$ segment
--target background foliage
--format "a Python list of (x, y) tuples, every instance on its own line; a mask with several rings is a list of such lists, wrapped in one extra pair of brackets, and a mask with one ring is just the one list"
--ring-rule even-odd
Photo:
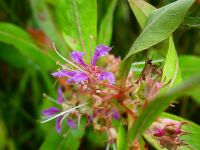
[[(40, 149), (46, 149), (46, 147), (54, 149), (66, 149), (72, 141), (74, 145), (73, 150), (82, 147), (81, 149), (105, 149), (105, 145), (104, 134), (99, 135), (98, 133), (94, 132), (89, 128), (85, 130), (80, 128), (79, 131), (68, 131), (70, 138), (58, 136), (53, 129), (49, 131), (53, 124), (49, 123), (44, 125), (39, 124), (40, 112), (42, 108), (53, 104), (42, 97), (43, 92), (56, 98), (54, 81), (49, 74), (57, 68), (55, 62), (60, 59), (52, 52), (52, 43), (53, 41), (64, 56), (68, 57), (69, 52), (73, 49), (84, 49), (89, 54), (90, 41), (93, 47), (98, 43), (102, 43), (113, 46), (113, 54), (124, 58), (130, 48), (135, 40), (141, 32), (142, 22), (137, 22), (138, 18), (134, 16), (133, 12), (128, 1), (122, 0), (82, 0), (80, 1), (70, 0), (0, 0), (0, 73), (0, 149)], [(200, 60), (200, 29), (200, 5), (196, 2), (186, 14), (180, 26), (176, 30), (173, 35), (173, 42), (171, 37), (168, 42), (171, 48), (176, 50), (178, 54), (177, 60), (180, 64), (179, 68), (182, 75), (183, 80), (189, 79), (193, 75), (200, 72), (199, 64)], [(198, 131), (197, 136), (199, 138), (199, 131), (195, 124), (200, 124), (199, 116), (200, 110), (200, 88), (197, 88), (184, 94), (180, 99), (175, 108), (169, 107), (166, 111), (195, 122), (194, 130)], [(149, 0), (148, 2), (157, 8), (173, 2), (175, 0)], [(146, 56), (146, 52), (140, 52), (135, 59), (135, 61), (144, 60), (144, 56)], [(77, 21), (77, 15), (76, 10), (82, 11), (78, 17), (81, 20)], [(81, 35), (77, 26), (84, 30)], [(169, 58), (174, 57), (173, 52), (169, 54)], [(125, 136), (122, 128), (119, 133)], [(81, 42), (86, 43), (84, 48)], [(163, 45), (157, 45), (155, 48)], [(171, 58), (168, 63), (171, 63)]]

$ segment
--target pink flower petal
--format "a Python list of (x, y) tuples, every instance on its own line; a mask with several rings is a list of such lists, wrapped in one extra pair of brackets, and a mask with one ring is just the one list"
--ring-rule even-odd
[(72, 60), (78, 64), (82, 65), (84, 67), (88, 66), (84, 63), (82, 56), (83, 58), (84, 53), (83, 52), (73, 51), (73, 53), (72, 51), (70, 55)]
[(50, 107), (50, 108), (43, 110), (42, 113), (44, 116), (48, 116), (49, 117), (61, 111), (57, 108), (55, 107)]
[(58, 87), (57, 96), (57, 100), (58, 104), (61, 104), (63, 101), (62, 91), (62, 87), (60, 86)]
[(75, 122), (71, 119), (68, 119), (67, 123), (69, 127), (75, 129), (77, 127)]
[(115, 82), (115, 78), (113, 74), (114, 73), (108, 72), (101, 72), (99, 76), (99, 80), (102, 81), (107, 80), (109, 83), (114, 84)]
[(108, 53), (111, 49), (112, 48), (104, 45), (100, 45), (96, 47), (94, 55), (92, 59), (91, 65), (92, 64), (94, 66), (95, 66), (98, 59), (103, 56), (107, 55)]
[(73, 71), (70, 71), (63, 70), (56, 72), (52, 73), (52, 76), (61, 78), (62, 77), (71, 77), (75, 75), (73, 74), (77, 74)]
[(60, 125), (62, 118), (62, 116), (59, 116), (56, 120), (56, 131), (59, 133), (61, 133), (62, 128), (61, 130), (61, 123)]

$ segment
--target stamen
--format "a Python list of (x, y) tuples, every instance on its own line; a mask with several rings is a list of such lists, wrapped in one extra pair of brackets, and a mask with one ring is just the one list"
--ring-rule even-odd
[(66, 113), (62, 118), (60, 122), (60, 125), (62, 125), (62, 123), (64, 120), (70, 113)]
[(89, 36), (90, 40), (90, 62), (92, 62), (92, 54), (93, 56), (92, 51), (92, 41), (94, 37), (91, 35)]
[(78, 116), (78, 128), (80, 125), (81, 115), (79, 113)]
[(43, 92), (43, 97), (44, 97), (53, 102), (57, 104), (58, 104), (57, 100), (49, 96), (44, 93)]
[(117, 150), (116, 145), (114, 142), (113, 146), (113, 150)]
[(70, 71), (75, 71), (75, 70), (68, 68), (60, 63), (61, 62), (57, 61), (56, 64), (61, 66), (62, 68), (67, 70)]
[(53, 48), (56, 53), (64, 60), (68, 63), (75, 67), (81, 71), (85, 73), (87, 73), (85, 71), (70, 61), (62, 56), (58, 51), (56, 48), (54, 42), (53, 44)]
[(47, 119), (48, 120), (41, 121), (41, 123), (44, 123), (52, 120), (67, 113), (69, 113), (73, 111), (78, 108), (82, 107), (88, 104), (89, 103), (84, 103), (82, 104), (72, 108), (60, 113), (53, 116)]
[(106, 147), (106, 150), (109, 150), (110, 148), (110, 143), (108, 143)]

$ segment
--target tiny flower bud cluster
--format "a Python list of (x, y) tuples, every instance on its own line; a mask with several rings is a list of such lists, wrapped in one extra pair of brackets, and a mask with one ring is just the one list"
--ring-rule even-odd
[(161, 147), (166, 148), (171, 150), (175, 150), (180, 146), (186, 145), (186, 143), (182, 140), (180, 140), (180, 138), (183, 134), (184, 135), (189, 133), (181, 129), (184, 124), (188, 124), (185, 122), (180, 122), (169, 119), (163, 119), (159, 118), (156, 122), (153, 123), (149, 129), (150, 132), (153, 137), (157, 140)]

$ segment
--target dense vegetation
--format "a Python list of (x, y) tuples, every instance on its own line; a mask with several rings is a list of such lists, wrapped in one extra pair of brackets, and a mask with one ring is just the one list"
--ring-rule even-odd
[[(27, 149), (58, 150), (67, 149), (71, 150), (82, 149), (104, 149), (110, 145), (110, 149), (131, 149), (146, 149), (161, 149), (165, 146), (169, 149), (200, 149), (200, 128), (199, 124), (200, 102), (200, 56), (200, 2), (192, 0), (151, 0), (145, 1), (139, 0), (30, 0), (0, 0), (0, 106), (0, 149)], [(121, 119), (116, 116), (109, 120), (118, 135), (115, 139), (108, 140), (107, 136), (110, 129), (103, 132), (97, 131), (96, 124), (86, 126), (84, 118), (77, 129), (73, 129), (74, 124), (63, 125), (62, 134), (58, 134), (54, 128), (55, 121), (41, 124), (41, 112), (48, 107), (57, 106), (52, 100), (57, 99), (57, 89), (61, 84), (65, 97), (70, 99), (73, 92), (79, 90), (76, 84), (68, 88), (64, 78), (54, 79), (51, 74), (59, 68), (58, 63), (64, 61), (55, 53), (55, 46), (64, 57), (70, 60), (74, 58), (69, 54), (73, 50), (84, 51), (87, 57), (91, 57), (91, 53), (99, 43), (112, 47), (111, 54), (116, 56), (111, 58), (119, 63), (117, 71), (111, 71), (115, 77), (115, 82), (108, 79), (114, 86), (114, 92), (120, 93), (114, 98), (117, 102), (109, 103), (109, 107), (115, 106), (119, 112)], [(154, 124), (157, 118), (169, 118), (178, 122), (169, 122), (174, 125), (183, 122), (187, 122), (180, 131), (189, 133), (181, 137), (184, 143), (170, 145), (172, 141), (159, 142), (164, 134), (155, 134)], [(122, 107), (124, 97), (135, 101), (137, 96), (140, 101), (141, 107), (135, 109), (140, 113), (136, 113), (137, 119), (130, 121), (131, 114)], [(146, 80), (149, 76), (148, 67), (150, 67), (150, 72), (154, 79), (151, 84), (158, 83), (162, 88), (150, 97), (145, 97), (145, 88), (149, 85)], [(105, 68), (110, 64), (106, 57), (97, 62), (98, 66)], [(132, 89), (128, 94), (125, 90), (127, 86), (126, 80), (139, 90)], [(131, 79), (127, 78), (130, 71), (134, 73)], [(147, 133), (152, 131), (154, 137)], [(181, 136), (176, 132), (177, 137)], [(102, 90), (107, 90), (104, 86)], [(102, 88), (101, 84), (98, 88)]]

